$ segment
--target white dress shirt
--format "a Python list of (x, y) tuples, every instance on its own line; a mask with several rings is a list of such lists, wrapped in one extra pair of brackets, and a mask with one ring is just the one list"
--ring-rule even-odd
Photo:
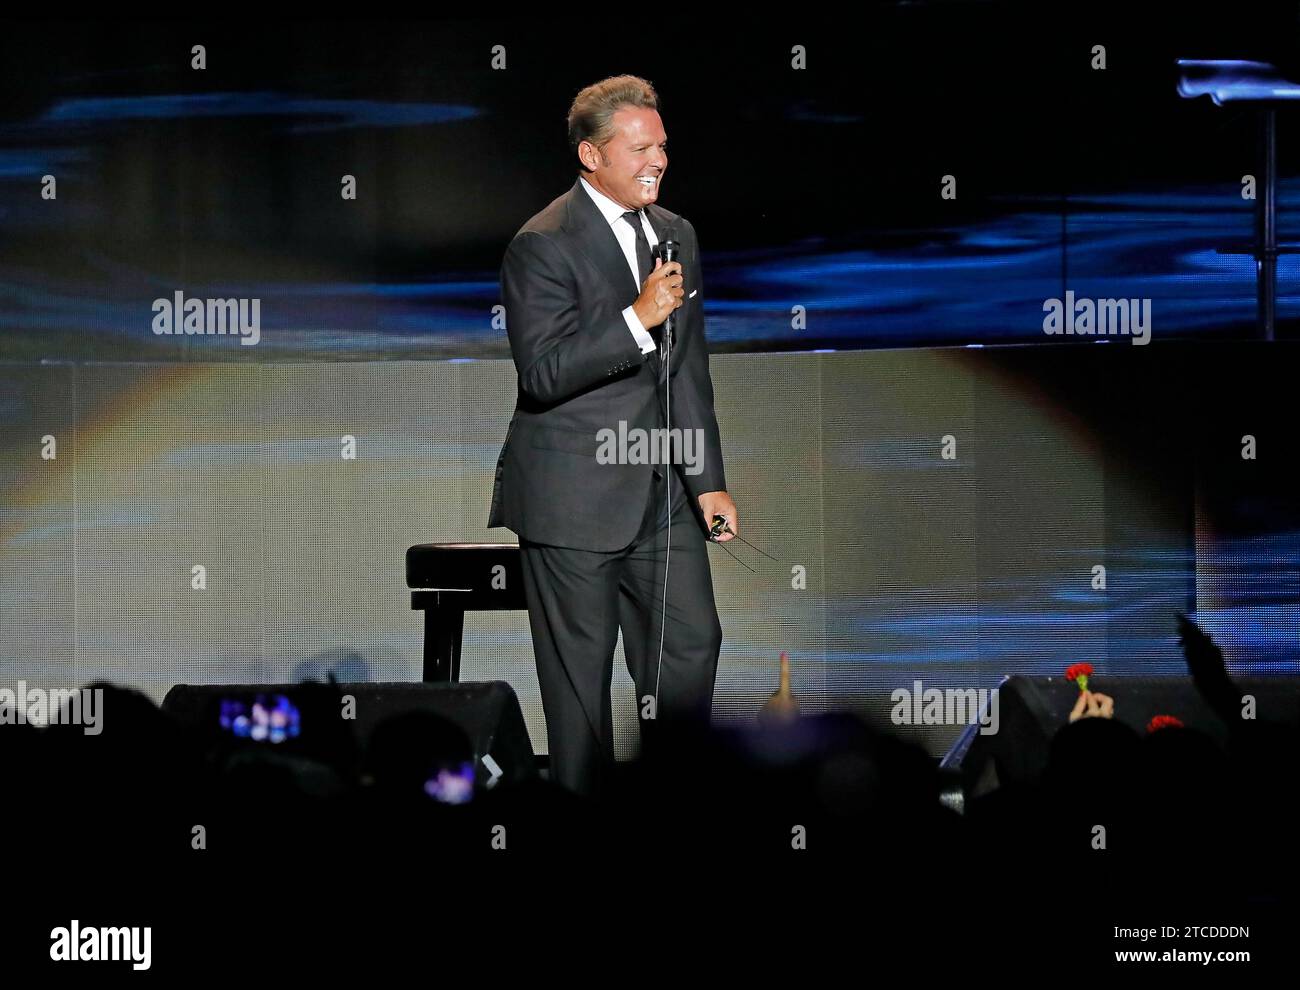
[[(627, 261), (635, 282), (639, 287), (641, 283), (637, 262), (635, 233), (629, 223), (623, 219), (626, 209), (595, 189), (584, 178), (580, 177), (581, 184), (610, 225)], [(631, 305), (621, 312), (630, 331), (644, 354), (657, 350), (656, 343), (636, 315)], [(651, 249), (658, 243), (656, 234), (646, 218), (644, 210), (638, 210), (640, 220)]]

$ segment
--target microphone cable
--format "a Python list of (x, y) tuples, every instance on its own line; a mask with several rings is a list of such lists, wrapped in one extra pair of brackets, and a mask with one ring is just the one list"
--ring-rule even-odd
[[(664, 580), (662, 594), (659, 647), (654, 696), (655, 704), (655, 719), (659, 718), (659, 690), (666, 623), (666, 608), (671, 542), (672, 494), (673, 466), (671, 452), (671, 358), (675, 325), (675, 310), (665, 318), (663, 326), (664, 347), (661, 372), (664, 376), (665, 414), (665, 443), (670, 455), (665, 459), (666, 485), (666, 539)], [(665, 264), (676, 260), (678, 244), (670, 235), (657, 245)], [(659, 388), (656, 382), (656, 395)]]

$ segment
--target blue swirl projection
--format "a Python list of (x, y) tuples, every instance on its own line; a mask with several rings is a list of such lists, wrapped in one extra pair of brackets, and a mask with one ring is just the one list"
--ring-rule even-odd
[[(910, 244), (860, 249), (814, 241), (735, 252), (704, 252), (707, 328), (711, 344), (718, 351), (1054, 342), (1042, 333), (1044, 301), (1072, 289), (1079, 297), (1152, 299), (1153, 338), (1252, 333), (1255, 308), (1254, 262), (1248, 255), (1219, 253), (1219, 248), (1249, 240), (1251, 225), (1249, 203), (1227, 208), (1224, 190), (1190, 190), (1099, 196), (1071, 200), (1065, 220), (1045, 202), (967, 225), (908, 232)], [(0, 269), (0, 325), (21, 353), (40, 358), (71, 358), (112, 353), (122, 359), (191, 360), (507, 357), (506, 333), (492, 326), (492, 307), (500, 300), (496, 271), (440, 271), (413, 280), (258, 281), (211, 283), (197, 277), (181, 287), (190, 298), (256, 297), (262, 300), (262, 343), (252, 349), (211, 338), (157, 338), (150, 332), (150, 302), (179, 288), (159, 276), (115, 261), (106, 245), (90, 257), (103, 281), (94, 285), (58, 280), (29, 267)], [(1300, 261), (1288, 254), (1279, 262), (1279, 312), (1284, 316), (1298, 312)], [(1283, 203), (1300, 200), (1300, 181), (1283, 183)], [(796, 305), (806, 311), (806, 329), (791, 327)], [(23, 155), (9, 159), (9, 168), (30, 172)]]
[(1273, 64), (1243, 60), (1215, 60), (1179, 59), (1180, 78), (1178, 86), (1179, 95), (1190, 99), (1208, 94), (1217, 107), (1239, 102), (1300, 100), (1300, 86), (1295, 81), (1286, 79)]
[(166, 94), (150, 96), (78, 98), (58, 102), (39, 118), (38, 124), (62, 129), (86, 127), (130, 121), (188, 120), (197, 118), (270, 116), (290, 118), (294, 121), (287, 129), (287, 133), (296, 134), (364, 127), (409, 127), (435, 125), (471, 119), (482, 112), (471, 106), (430, 103), (409, 103), (355, 99), (323, 99), (260, 91), (183, 94)]

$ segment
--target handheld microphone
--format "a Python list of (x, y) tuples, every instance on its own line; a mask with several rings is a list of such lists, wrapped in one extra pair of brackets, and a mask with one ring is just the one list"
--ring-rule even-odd
[[(659, 243), (659, 254), (665, 264), (678, 260), (678, 255), (680, 244), (674, 239), (665, 239)], [(676, 310), (673, 310), (664, 321), (664, 335), (666, 339), (671, 337), (675, 329), (676, 319)]]

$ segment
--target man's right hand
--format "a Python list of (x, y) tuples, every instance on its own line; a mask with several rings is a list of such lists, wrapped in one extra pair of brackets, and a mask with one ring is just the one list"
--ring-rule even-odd
[(646, 329), (661, 325), (671, 312), (682, 305), (684, 292), (681, 263), (675, 261), (665, 264), (661, 258), (655, 258), (655, 270), (649, 274), (633, 307), (634, 313)]

